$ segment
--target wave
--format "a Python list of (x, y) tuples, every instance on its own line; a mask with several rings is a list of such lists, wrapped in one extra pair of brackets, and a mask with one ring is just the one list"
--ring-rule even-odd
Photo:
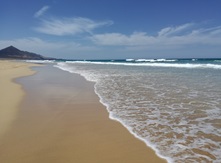
[(25, 62), (34, 63), (54, 63), (56, 61), (54, 60), (25, 60)]
[(126, 62), (174, 62), (178, 60), (172, 59), (126, 59)]
[[(172, 158), (161, 155), (160, 151), (157, 149), (156, 145), (155, 145), (146, 139), (140, 136), (136, 133), (134, 132), (132, 127), (131, 127), (125, 122), (120, 118), (115, 116), (114, 112), (111, 111), (111, 105), (106, 102), (105, 101), (101, 94), (99, 93), (98, 89), (98, 85), (99, 81), (93, 77), (92, 77), (93, 75), (89, 73), (82, 73), (81, 71), (77, 71), (71, 66), (67, 64), (60, 62), (62, 63), (56, 63), (58, 64), (53, 66), (56, 67), (64, 71), (66, 71), (71, 73), (75, 73), (80, 75), (86, 79), (88, 81), (97, 83), (94, 86), (94, 90), (97, 95), (99, 98), (99, 102), (106, 107), (106, 109), (109, 114), (109, 118), (112, 120), (114, 120), (120, 122), (134, 137), (140, 140), (146, 144), (149, 147), (154, 150), (157, 155), (161, 158), (166, 160), (169, 163), (173, 163)], [(94, 62), (88, 61), (66, 61), (66, 63), (92, 63)]]
[[(114, 120), (120, 122), (130, 133), (131, 134), (136, 138), (142, 141), (143, 142), (149, 147), (155, 151), (156, 155), (163, 159), (165, 159), (168, 163), (172, 163), (173, 162), (172, 158), (161, 155), (160, 151), (157, 149), (156, 145), (155, 145), (148, 140), (140, 136), (136, 133), (134, 132), (132, 127), (130, 126), (120, 118), (115, 116), (114, 113), (111, 112), (110, 105), (107, 103), (105, 101), (101, 95), (99, 93), (97, 89), (96, 85), (95, 83), (94, 90), (95, 92), (99, 98), (100, 99), (99, 102), (106, 107), (106, 111), (107, 110), (109, 114), (109, 118), (112, 120)], [(83, 76), (86, 80), (90, 81), (92, 80), (88, 80), (83, 74)]]
[(135, 59), (126, 59), (127, 62), (135, 61)]
[(212, 63), (205, 64), (201, 64), (185, 63), (139, 63), (117, 62), (100, 62), (84, 61), (66, 61), (66, 63), (77, 63), (90, 64), (94, 64), (111, 65), (115, 65), (132, 66), (142, 66), (157, 67), (174, 68), (181, 68), (196, 69), (194, 68), (203, 69), (221, 69), (221, 65), (219, 64), (210, 64)]
[[(170, 96), (169, 97), (167, 85), (171, 85), (169, 80), (163, 80), (166, 79), (172, 79), (170, 75), (165, 77), (161, 76), (159, 80), (152, 80), (151, 77), (154, 77), (158, 79), (159, 76), (153, 76), (154, 69), (146, 68), (147, 71), (141, 73), (139, 67), (133, 67), (133, 71), (137, 70), (137, 73), (125, 73), (131, 71), (125, 67), (118, 67), (120, 71), (116, 71), (115, 66), (108, 66), (107, 64), (117, 65), (133, 64), (131, 63), (119, 63), (114, 62), (109, 63), (105, 62), (96, 63), (93, 61), (76, 61), (80, 64), (73, 64), (59, 63), (54, 66), (71, 73), (77, 73), (79, 74), (89, 81), (95, 82), (95, 92), (99, 97), (101, 102), (106, 108), (109, 113), (109, 118), (118, 121), (132, 134), (137, 138), (144, 142), (155, 151), (158, 156), (166, 159), (168, 163), (177, 162), (174, 160), (184, 160), (189, 157), (185, 152), (192, 148), (201, 148), (207, 152), (212, 154), (218, 158), (220, 152), (219, 148), (211, 150), (200, 145), (209, 143), (210, 141), (211, 145), (217, 143), (205, 138), (195, 138), (190, 147), (185, 145), (186, 137), (180, 137), (175, 139), (163, 139), (159, 142), (154, 139), (166, 138), (164, 134), (155, 135), (155, 136), (145, 130), (148, 124), (148, 130), (154, 133), (159, 131), (169, 133), (175, 133), (175, 136), (184, 133), (192, 139), (199, 131), (206, 134), (212, 134), (220, 136), (219, 132), (213, 127), (211, 122), (215, 119), (219, 119), (220, 108), (219, 106), (219, 94), (211, 92), (207, 88), (205, 92), (198, 92), (196, 86), (201, 80), (189, 80), (180, 83), (181, 79), (183, 81), (182, 74), (179, 78), (180, 71), (178, 71), (176, 84), (169, 92), (173, 95), (173, 92), (182, 93), (182, 89), (189, 88), (190, 92), (186, 94), (184, 90), (184, 96), (175, 97), (177, 101), (172, 98), (175, 96)], [(202, 111), (201, 115), (205, 115), (202, 117), (198, 117), (198, 113), (190, 112), (196, 107), (201, 107), (206, 109)], [(144, 90), (146, 89), (150, 92), (155, 92), (156, 96), (149, 99), (144, 97), (148, 91)], [(188, 112), (195, 117), (194, 120), (188, 121), (189, 114), (182, 114), (185, 109), (190, 109)], [(197, 157), (212, 160), (212, 159), (203, 154), (202, 156), (192, 152), (195, 158)], [(179, 98), (190, 99), (191, 102), (184, 102), (180, 104)], [(165, 127), (155, 130), (154, 124), (165, 126)], [(162, 81), (165, 85), (158, 90), (158, 86)], [(139, 122), (132, 118), (136, 112)], [(173, 64), (171, 63), (142, 63), (145, 64)], [(167, 116), (161, 119), (158, 119), (160, 115), (164, 116), (164, 114), (173, 116)], [(165, 149), (165, 144), (169, 142), (168, 140), (172, 141)], [(174, 123), (178, 117), (179, 119), (179, 123)], [(205, 99), (198, 98), (201, 94)], [(148, 119), (148, 123), (144, 121), (146, 117)], [(192, 65), (191, 61), (190, 59), (188, 65)], [(146, 76), (147, 72), (151, 72), (151, 74)], [(205, 83), (205, 88), (210, 84)], [(115, 94), (110, 97), (111, 92)], [(147, 82), (139, 83), (143, 80)], [(182, 155), (177, 155), (177, 153), (182, 153)], [(140, 83), (139, 88), (136, 84)], [(68, 63), (77, 63), (72, 61)], [(103, 64), (101, 65), (92, 65), (94, 64)], [(146, 110), (143, 108), (152, 108)], [(136, 65), (140, 63), (132, 63)], [(215, 84), (214, 88), (218, 88)], [(198, 87), (201, 91), (201, 86)], [(142, 114), (148, 111), (147, 114)], [(141, 107), (142, 112), (139, 111)], [(104, 67), (108, 67), (105, 70)], [(165, 68), (165, 74), (167, 71)], [(209, 80), (208, 83), (212, 83)], [(127, 117), (131, 117), (128, 120)], [(172, 97), (170, 102), (170, 97)], [(116, 108), (120, 110), (119, 112)]]

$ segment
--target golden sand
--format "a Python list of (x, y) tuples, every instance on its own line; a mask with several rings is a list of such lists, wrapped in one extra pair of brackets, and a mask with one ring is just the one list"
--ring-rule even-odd
[(20, 62), (4, 61), (0, 61), (0, 137), (6, 132), (15, 118), (18, 111), (18, 106), (24, 94), (21, 88), (21, 86), (13, 82), (12, 80), (16, 78), (33, 74), (34, 72), (27, 68), (32, 65), (30, 64)]
[[(93, 84), (88, 82), (78, 75), (71, 74), (52, 67), (45, 66), (37, 68), (38, 73), (32, 76), (22, 79), (21, 83), (23, 84), (26, 95), (22, 104), (18, 115), (14, 120), (12, 125), (5, 135), (0, 140), (0, 162), (15, 163), (156, 163), (167, 162), (157, 157), (153, 150), (149, 148), (142, 142), (129, 133), (120, 123), (109, 119), (108, 114), (105, 107), (100, 103), (98, 98), (93, 89)], [(12, 107), (12, 111), (19, 112), (17, 107), (21, 96)], [(20, 87), (15, 84), (18, 87), (19, 95), (23, 96)]]

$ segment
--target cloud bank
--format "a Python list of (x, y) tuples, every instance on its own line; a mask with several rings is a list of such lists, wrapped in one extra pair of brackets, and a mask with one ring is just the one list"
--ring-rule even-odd
[(221, 45), (221, 26), (211, 27), (213, 28), (203, 27), (202, 25), (194, 23), (190, 23), (182, 24), (177, 26), (173, 26), (165, 27), (157, 31), (155, 35), (150, 35), (146, 32), (134, 32), (128, 35), (121, 33), (114, 32), (99, 33), (95, 30), (103, 27), (113, 25), (113, 21), (109, 20), (105, 21), (96, 21), (88, 18), (78, 17), (74, 17), (70, 18), (62, 18), (40, 19), (41, 22), (39, 26), (34, 28), (35, 31), (49, 35), (62, 36), (71, 36), (73, 37), (78, 34), (83, 34), (82, 39), (90, 41), (91, 44), (95, 46), (111, 47), (115, 46), (116, 47), (132, 48), (137, 50), (151, 49), (157, 48), (164, 49), (171, 49), (183, 47), (193, 45)]
[[(168, 57), (183, 55), (181, 56), (197, 57), (208, 56), (206, 55), (220, 56), (221, 44), (221, 26), (210, 27), (201, 25), (203, 24), (189, 23), (183, 24), (176, 26), (170, 26), (161, 28), (160, 30), (151, 35), (146, 32), (139, 32), (135, 31), (130, 34), (126, 34), (122, 32), (101, 32), (100, 28), (106, 27), (113, 25), (113, 21), (96, 21), (88, 18), (78, 17), (73, 17), (69, 18), (58, 18), (38, 19), (41, 24), (33, 29), (39, 33), (45, 33), (49, 41), (38, 37), (20, 38), (12, 40), (0, 40), (0, 47), (4, 48), (10, 45), (14, 45), (20, 49), (31, 51), (48, 56), (57, 57), (72, 58), (111, 58), (110, 56), (117, 58), (132, 57), (136, 58), (140, 56), (147, 58), (149, 57), (154, 58), (158, 56), (170, 56)], [(50, 35), (57, 36), (56, 40), (50, 38)], [(78, 37), (79, 33), (81, 37)]]
[(96, 45), (107, 46), (127, 46), (125, 47), (135, 46), (139, 47), (140, 46), (145, 47), (143, 46), (150, 47), (158, 47), (158, 48), (163, 46), (167, 48), (171, 47), (171, 48), (190, 45), (194, 45), (198, 44), (202, 45), (206, 44), (207, 45), (221, 45), (221, 26), (219, 26), (211, 28), (195, 28), (196, 25), (192, 23), (188, 23), (175, 27), (168, 27), (161, 29), (158, 33), (157, 31), (157, 35), (149, 35), (145, 32), (135, 32), (129, 35), (127, 35), (120, 33), (112, 33), (96, 34), (90, 37), (90, 40), (96, 44)]

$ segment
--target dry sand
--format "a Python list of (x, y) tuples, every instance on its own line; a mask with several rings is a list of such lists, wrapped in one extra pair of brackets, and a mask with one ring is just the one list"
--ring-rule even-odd
[[(105, 107), (100, 103), (98, 98), (93, 89), (93, 83), (90, 83), (80, 76), (68, 73), (53, 67), (51, 65), (47, 66), (34, 68), (38, 73), (32, 76), (16, 80), (16, 82), (21, 83), (26, 94), (20, 108), (19, 112), (15, 118), (13, 111), (18, 112), (16, 107), (21, 99), (13, 101), (11, 95), (9, 96), (11, 103), (15, 103), (8, 114), (13, 114), (13, 123), (9, 129), (0, 140), (0, 162), (9, 163), (158, 163), (166, 161), (156, 156), (153, 150), (149, 148), (142, 142), (129, 133), (121, 124), (108, 118), (108, 114)], [(23, 95), (18, 85), (16, 85), (19, 96)]]
[(0, 137), (6, 132), (15, 118), (18, 111), (18, 106), (24, 94), (22, 90), (20, 85), (13, 82), (11, 81), (14, 79), (18, 77), (30, 75), (34, 73), (34, 71), (32, 71), (27, 67), (32, 65), (30, 64), (20, 62), (16, 62), (4, 60), (0, 61)]

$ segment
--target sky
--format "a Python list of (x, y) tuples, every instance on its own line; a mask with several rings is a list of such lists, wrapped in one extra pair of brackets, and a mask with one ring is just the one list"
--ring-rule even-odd
[(221, 0), (36, 0), (1, 0), (0, 9), (0, 50), (11, 45), (17, 47), (18, 49), (32, 52), (46, 56), (67, 59), (124, 59), (131, 58), (135, 59), (142, 58), (221, 58)]

